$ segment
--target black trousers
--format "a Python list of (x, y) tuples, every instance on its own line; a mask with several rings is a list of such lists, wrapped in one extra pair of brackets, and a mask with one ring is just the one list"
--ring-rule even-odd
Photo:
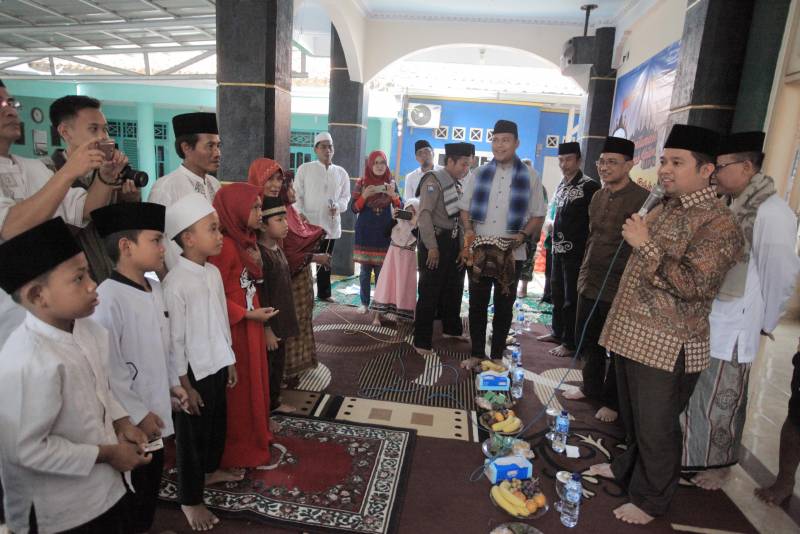
[(652, 516), (665, 515), (678, 486), (681, 467), (682, 435), (679, 417), (686, 407), (699, 377), (699, 373), (686, 374), (685, 369), (685, 353), (681, 351), (673, 372), (664, 371), (618, 356), (616, 368), (618, 385), (620, 410), (627, 434), (627, 450), (612, 460), (611, 468), (616, 479), (626, 486), (631, 502)]
[(178, 497), (180, 504), (188, 506), (202, 504), (205, 484), (205, 474), (212, 473), (218, 469), (224, 450), (226, 435), (227, 412), (226, 392), (228, 373), (225, 367), (215, 373), (197, 381), (189, 368), (188, 375), (192, 387), (198, 391), (204, 403), (200, 415), (190, 415), (180, 411), (174, 415), (176, 439), (178, 482)]
[(443, 232), (436, 236), (439, 253), (438, 269), (432, 270), (427, 267), (428, 249), (420, 239), (418, 243), (418, 267), (419, 271), (418, 296), (415, 312), (414, 337), (414, 345), (419, 348), (432, 349), (433, 324), (437, 313), (437, 308), (441, 309), (443, 332), (450, 335), (462, 335), (463, 329), (460, 313), (463, 290), (464, 270), (456, 264), (459, 252), (459, 242), (457, 238), (452, 238), (450, 232)]
[(577, 307), (577, 282), (582, 258), (572, 258), (571, 255), (553, 254), (552, 261), (552, 268), (550, 280), (553, 311), (552, 327), (554, 336), (560, 339), (562, 344), (572, 350), (576, 349), (574, 336)]
[[(581, 335), (585, 332), (581, 352), (584, 363), (582, 372), (583, 378), (582, 392), (588, 397), (601, 402), (603, 406), (618, 411), (618, 397), (614, 355), (607, 356), (606, 350), (598, 344), (603, 327), (611, 307), (611, 302), (597, 301), (579, 295), (577, 307), (575, 337), (576, 343), (580, 342)], [(597, 307), (587, 325), (590, 312), (597, 302)]]
[(150, 463), (131, 471), (131, 480), (134, 492), (131, 496), (131, 527), (130, 532), (135, 533), (148, 532), (152, 525), (155, 513), (158, 493), (160, 486), (164, 462), (164, 449), (152, 453), (152, 459)]
[(551, 247), (545, 247), (545, 281), (544, 283), (543, 294), (540, 301), (546, 303), (552, 303), (551, 286), (552, 256)]
[[(485, 350), (488, 310), (493, 288), (494, 290), (494, 306), (493, 331), (490, 357), (494, 359), (502, 357), (506, 344), (506, 340), (513, 318), (513, 306), (516, 299), (516, 290), (523, 261), (515, 261), (515, 276), (512, 282), (508, 287), (504, 288), (495, 278), (481, 277), (476, 283), (470, 276), (469, 289), (469, 325), (473, 356), (485, 357)], [(507, 294), (502, 294), (505, 288)]]
[[(317, 298), (321, 300), (331, 297), (331, 284), (330, 280), (331, 272), (330, 270), (317, 265), (316, 272)], [(324, 239), (320, 241), (319, 253), (332, 255), (334, 250), (335, 240)]]
[(268, 351), (270, 402), (270, 410), (274, 410), (280, 406), (280, 391), (285, 365), (285, 341), (281, 340), (278, 344), (278, 348), (273, 351)]
[[(129, 527), (131, 516), (130, 501), (131, 495), (127, 492), (121, 499), (105, 512), (99, 516), (84, 524), (65, 531), (61, 531), (61, 534), (127, 534), (134, 531)], [(38, 527), (36, 521), (35, 512), (32, 507), (29, 519), (29, 530), (30, 534), (38, 534)]]

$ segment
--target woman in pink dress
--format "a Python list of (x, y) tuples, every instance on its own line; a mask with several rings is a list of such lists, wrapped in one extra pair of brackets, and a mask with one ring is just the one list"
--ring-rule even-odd
[(398, 320), (412, 322), (414, 318), (416, 304), (417, 284), (417, 267), (416, 244), (417, 239), (413, 232), (416, 227), (418, 199), (414, 198), (406, 201), (405, 210), (413, 212), (413, 219), (407, 220), (394, 218), (391, 228), (391, 238), (390, 245), (377, 281), (376, 289), (369, 308), (375, 312), (372, 324), (380, 325), (380, 314), (393, 314)]

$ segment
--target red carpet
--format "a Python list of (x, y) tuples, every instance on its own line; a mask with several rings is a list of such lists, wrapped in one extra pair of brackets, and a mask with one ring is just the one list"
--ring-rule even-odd
[[(216, 485), (206, 489), (205, 501), (208, 506), (228, 517), (243, 516), (269, 525), (325, 532), (359, 532), (379, 534), (395, 532), (398, 513), (402, 503), (415, 436), (413, 431), (285, 416), (274, 416), (282, 426), (275, 439), (289, 450), (277, 469), (269, 471), (248, 470), (243, 481)], [(177, 474), (174, 468), (174, 453), (169, 452), (160, 497), (168, 502), (177, 499)]]

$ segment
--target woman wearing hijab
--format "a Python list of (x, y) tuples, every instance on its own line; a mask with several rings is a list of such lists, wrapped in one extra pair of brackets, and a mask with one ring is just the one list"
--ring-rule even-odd
[(221, 465), (225, 468), (238, 467), (264, 467), (270, 465), (273, 436), (270, 426), (270, 409), (269, 378), (264, 325), (277, 311), (261, 307), (256, 285), (262, 279), (262, 264), (256, 244), (256, 231), (261, 221), (261, 202), (259, 189), (249, 184), (236, 183), (224, 187), (216, 194), (213, 205), (219, 217), (223, 240), (223, 247), (220, 255), (208, 259), (220, 270), (224, 286), (233, 347), (236, 358), (236, 369), (239, 380), (236, 388), (228, 390), (227, 404), (228, 408), (226, 443)]
[(386, 155), (381, 151), (373, 151), (368, 158), (364, 177), (358, 180), (353, 195), (352, 211), (358, 215), (355, 227), (355, 239), (353, 260), (361, 265), (360, 276), (360, 295), (361, 303), (359, 313), (367, 313), (370, 303), (371, 276), (374, 271), (376, 280), (390, 244), (390, 238), (387, 230), (392, 221), (392, 205), (396, 208), (401, 205), (401, 198), (396, 192), (396, 185), (389, 170)]

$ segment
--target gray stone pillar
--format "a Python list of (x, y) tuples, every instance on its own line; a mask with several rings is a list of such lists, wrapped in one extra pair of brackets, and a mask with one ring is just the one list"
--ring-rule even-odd
[(751, 23), (732, 127), (731, 132), (764, 130), (764, 123), (772, 90), (774, 74), (782, 43), (783, 35), (791, 0), (756, 0)]
[(221, 139), (223, 143), (220, 178), (227, 181), (246, 181), (250, 162), (260, 157), (271, 157), (288, 169), (291, 110), (291, 73), (293, 0), (226, 0), (217, 4), (217, 65), (218, 101), (217, 112)]
[(614, 45), (615, 27), (605, 27), (596, 29), (595, 38), (595, 58), (590, 70), (587, 105), (582, 118), (581, 150), (583, 162), (583, 173), (598, 180), (597, 171), (595, 163), (600, 155), (605, 139), (608, 135), (610, 124), (616, 80), (616, 71), (611, 66)]
[(681, 43), (680, 56), (672, 96), (668, 126), (676, 123), (697, 125), (724, 133), (730, 130), (734, 116), (753, 10), (754, 0), (693, 0), (688, 3)]
[[(368, 96), (362, 83), (350, 81), (346, 59), (336, 30), (332, 25), (331, 32), (331, 63), (328, 124), (335, 148), (334, 163), (344, 168), (350, 176), (351, 191), (356, 181), (363, 173), (365, 161), (367, 113)], [(332, 273), (338, 275), (350, 275), (354, 274), (353, 254), (355, 216), (349, 209), (342, 216), (342, 237), (336, 242), (332, 264)]]

